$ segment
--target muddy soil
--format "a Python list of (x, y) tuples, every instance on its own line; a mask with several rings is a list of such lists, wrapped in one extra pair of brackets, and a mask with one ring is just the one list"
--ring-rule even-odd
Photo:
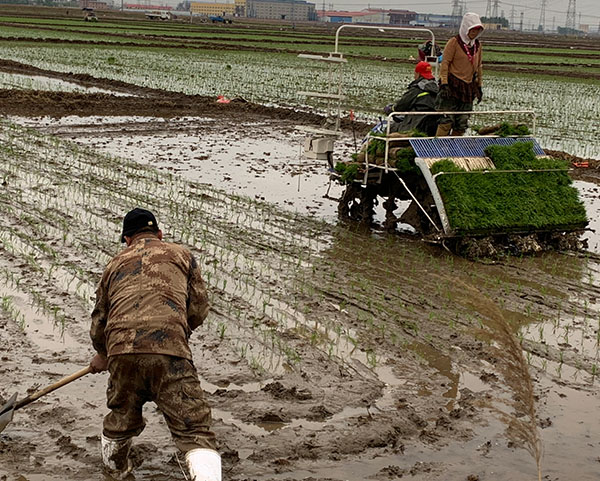
[[(107, 260), (118, 251), (119, 220), (125, 210), (141, 203), (155, 210), (169, 240), (186, 243), (201, 261), (211, 292), (212, 311), (205, 325), (191, 337), (195, 362), (211, 405), (226, 480), (486, 480), (505, 481), (521, 479), (595, 480), (600, 477), (597, 373), (600, 308), (600, 257), (592, 252), (562, 253), (475, 263), (413, 238), (380, 234), (335, 222), (335, 202), (323, 198), (329, 183), (322, 165), (299, 166), (297, 123), (312, 123), (313, 116), (292, 110), (267, 108), (239, 101), (235, 115), (214, 100), (130, 89), (131, 97), (73, 94), (3, 92), (0, 114), (32, 131), (2, 121), (0, 161), (0, 296), (1, 402), (17, 391), (21, 397), (85, 366), (93, 354), (87, 335), (95, 285)], [(107, 375), (89, 375), (19, 411), (0, 437), (0, 478), (8, 480), (102, 480), (99, 442)], [(149, 404), (144, 411), (149, 425), (134, 445), (135, 479), (186, 480), (160, 414)], [(598, 198), (594, 164), (580, 168), (591, 200)], [(339, 147), (341, 155), (353, 150), (350, 131)], [(127, 84), (109, 86), (127, 93)], [(99, 87), (103, 81), (79, 79)]]

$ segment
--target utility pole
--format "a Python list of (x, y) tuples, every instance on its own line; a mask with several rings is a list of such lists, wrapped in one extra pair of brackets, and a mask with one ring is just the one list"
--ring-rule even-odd
[(576, 0), (569, 0), (568, 9), (567, 8), (566, 28), (569, 29), (575, 30), (576, 24)]
[(458, 25), (459, 19), (461, 15), (461, 1), (459, 0), (452, 0), (452, 11), (451, 16), (453, 17), (453, 21), (455, 26)]
[(492, 0), (488, 0), (487, 3), (485, 16), (488, 20), (488, 23), (491, 16), (491, 4)]
[(515, 19), (514, 21), (515, 15), (515, 8), (514, 4), (511, 8), (510, 17), (510, 28), (511, 30), (515, 30)]
[(523, 23), (524, 17), (524, 13), (523, 10), (520, 14), (520, 24), (519, 29), (522, 33), (523, 29)]
[(499, 17), (498, 12), (499, 5), (499, 0), (494, 0), (493, 4), (492, 17), (496, 19)]
[(541, 0), (541, 4), (540, 17), (538, 30), (544, 33), (545, 29), (545, 17), (547, 0)]

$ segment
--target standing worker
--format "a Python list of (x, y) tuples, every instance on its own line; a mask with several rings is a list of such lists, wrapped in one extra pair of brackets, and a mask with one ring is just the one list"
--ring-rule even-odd
[[(440, 90), (438, 96), (437, 110), (441, 112), (457, 112), (472, 111), (474, 99), (482, 100), (482, 52), (481, 45), (478, 39), (484, 28), (477, 13), (466, 13), (463, 18), (459, 30), (459, 34), (449, 40), (443, 52), (440, 74)], [(463, 136), (468, 126), (468, 113), (458, 115), (444, 115), (440, 118), (436, 136)]]
[(141, 410), (146, 402), (153, 401), (162, 413), (178, 449), (183, 452), (193, 481), (221, 481), (221, 459), (216, 450), (215, 436), (210, 429), (211, 411), (204, 398), (188, 342), (191, 332), (203, 323), (209, 309), (206, 289), (197, 263), (190, 251), (180, 246), (162, 241), (162, 233), (153, 214), (148, 210), (137, 208), (125, 214), (121, 239), (128, 246), (111, 260), (104, 271), (97, 292), (90, 333), (94, 348), (97, 352), (90, 364), (93, 372), (110, 371), (107, 392), (107, 407), (111, 410), (104, 418), (101, 442), (103, 463), (111, 474), (118, 477), (126, 476), (133, 469), (129, 454), (132, 437), (140, 434), (146, 425)]

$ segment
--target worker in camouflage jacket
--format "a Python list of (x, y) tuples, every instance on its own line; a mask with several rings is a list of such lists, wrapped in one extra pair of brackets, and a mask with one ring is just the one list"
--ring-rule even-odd
[(110, 261), (103, 274), (97, 289), (90, 334), (96, 354), (90, 364), (93, 372), (110, 371), (107, 392), (107, 407), (111, 410), (104, 418), (101, 440), (103, 463), (112, 476), (125, 477), (132, 469), (129, 453), (132, 437), (139, 435), (146, 426), (141, 409), (146, 402), (153, 401), (164, 416), (176, 445), (184, 454), (193, 481), (221, 481), (221, 459), (216, 450), (215, 437), (210, 429), (211, 411), (204, 398), (188, 342), (191, 332), (203, 323), (209, 309), (206, 289), (197, 263), (190, 251), (180, 246), (162, 241), (162, 233), (153, 214), (145, 209), (136, 208), (124, 216), (121, 240), (128, 246)]
[[(394, 112), (428, 112), (435, 111), (436, 99), (439, 88), (433, 74), (431, 64), (422, 60), (416, 65), (415, 69), (414, 80), (408, 85), (407, 90), (402, 97), (392, 104), (387, 105), (383, 111), (387, 114)], [(434, 115), (411, 115), (399, 116), (392, 116), (393, 123), (390, 127), (390, 132), (407, 132), (415, 129), (430, 136), (434, 136), (437, 128), (438, 116)]]

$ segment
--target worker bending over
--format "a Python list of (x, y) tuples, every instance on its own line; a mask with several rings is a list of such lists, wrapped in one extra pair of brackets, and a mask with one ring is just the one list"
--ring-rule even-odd
[(162, 413), (177, 447), (184, 453), (192, 481), (221, 481), (221, 459), (216, 450), (215, 437), (210, 428), (211, 411), (204, 398), (188, 342), (191, 332), (203, 323), (209, 309), (206, 289), (197, 263), (191, 252), (180, 246), (162, 241), (162, 233), (153, 214), (148, 210), (135, 208), (124, 216), (121, 240), (128, 246), (111, 260), (104, 271), (96, 293), (96, 303), (92, 313), (91, 336), (93, 346), (97, 353), (90, 363), (93, 372), (110, 371), (107, 392), (107, 407), (111, 410), (104, 418), (101, 442), (103, 463), (111, 475), (122, 478), (133, 469), (129, 454), (132, 437), (139, 435), (146, 426), (141, 409), (146, 402), (153, 401)]

